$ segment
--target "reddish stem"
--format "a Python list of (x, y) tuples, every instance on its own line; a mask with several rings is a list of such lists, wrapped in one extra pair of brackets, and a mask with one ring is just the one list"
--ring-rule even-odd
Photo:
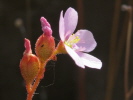
[(46, 63), (41, 63), (40, 72), (38, 74), (38, 76), (37, 76), (35, 81), (32, 87), (30, 92), (28, 93), (27, 98), (26, 100), (32, 100), (32, 98), (39, 84), (41, 79), (44, 77), (45, 67)]

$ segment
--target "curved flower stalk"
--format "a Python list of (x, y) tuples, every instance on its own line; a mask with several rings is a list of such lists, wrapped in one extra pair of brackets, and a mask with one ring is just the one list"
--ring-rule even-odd
[(72, 7), (68, 8), (64, 15), (64, 18), (63, 15), (63, 11), (61, 11), (59, 23), (59, 33), (61, 40), (58, 45), (57, 47), (57, 51), (55, 52), (60, 53), (68, 53), (79, 67), (84, 68), (85, 68), (85, 66), (92, 68), (100, 69), (102, 65), (102, 62), (98, 59), (95, 57), (91, 55), (86, 53), (86, 52), (90, 52), (95, 49), (95, 48), (97, 44), (91, 32), (87, 30), (83, 29), (79, 30), (74, 34), (73, 33), (77, 25), (78, 19), (78, 15), (76, 11), (72, 8), (70, 8)]

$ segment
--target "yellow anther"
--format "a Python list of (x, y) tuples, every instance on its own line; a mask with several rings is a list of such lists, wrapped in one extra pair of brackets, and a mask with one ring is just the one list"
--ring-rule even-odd
[(76, 37), (75, 34), (72, 34), (66, 42), (65, 40), (65, 44), (70, 47), (72, 48), (73, 44), (78, 43), (80, 39), (77, 35)]

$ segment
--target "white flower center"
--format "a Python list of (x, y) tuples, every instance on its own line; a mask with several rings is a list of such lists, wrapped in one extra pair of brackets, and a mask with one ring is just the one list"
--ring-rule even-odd
[(66, 45), (72, 48), (74, 44), (78, 43), (80, 39), (77, 35), (76, 37), (75, 34), (72, 34), (68, 39), (68, 40), (64, 42)]

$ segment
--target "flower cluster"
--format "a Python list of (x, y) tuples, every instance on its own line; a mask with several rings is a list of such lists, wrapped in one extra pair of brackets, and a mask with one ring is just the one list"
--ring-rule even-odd
[(43, 33), (37, 40), (35, 46), (35, 51), (36, 55), (32, 53), (30, 42), (28, 39), (25, 39), (25, 45), (24, 43), (25, 49), (23, 56), (23, 57), (20, 62), (20, 67), (21, 73), (25, 81), (26, 87), (28, 93), (27, 100), (32, 100), (33, 95), (40, 81), (44, 76), (45, 68), (46, 65), (49, 60), (56, 60), (56, 55), (59, 54), (69, 54), (71, 57), (79, 67), (84, 68), (85, 68), (85, 66), (92, 68), (100, 69), (102, 65), (102, 62), (97, 58), (87, 53), (88, 52), (90, 52), (95, 49), (95, 48), (97, 44), (91, 32), (85, 29), (78, 30), (74, 35), (74, 32), (77, 25), (78, 19), (78, 15), (76, 11), (72, 8), (71, 7), (67, 9), (63, 17), (63, 11), (61, 11), (59, 22), (59, 34), (61, 39), (56, 48), (54, 38), (52, 35), (52, 30), (50, 25), (48, 21), (43, 17), (40, 18)]

